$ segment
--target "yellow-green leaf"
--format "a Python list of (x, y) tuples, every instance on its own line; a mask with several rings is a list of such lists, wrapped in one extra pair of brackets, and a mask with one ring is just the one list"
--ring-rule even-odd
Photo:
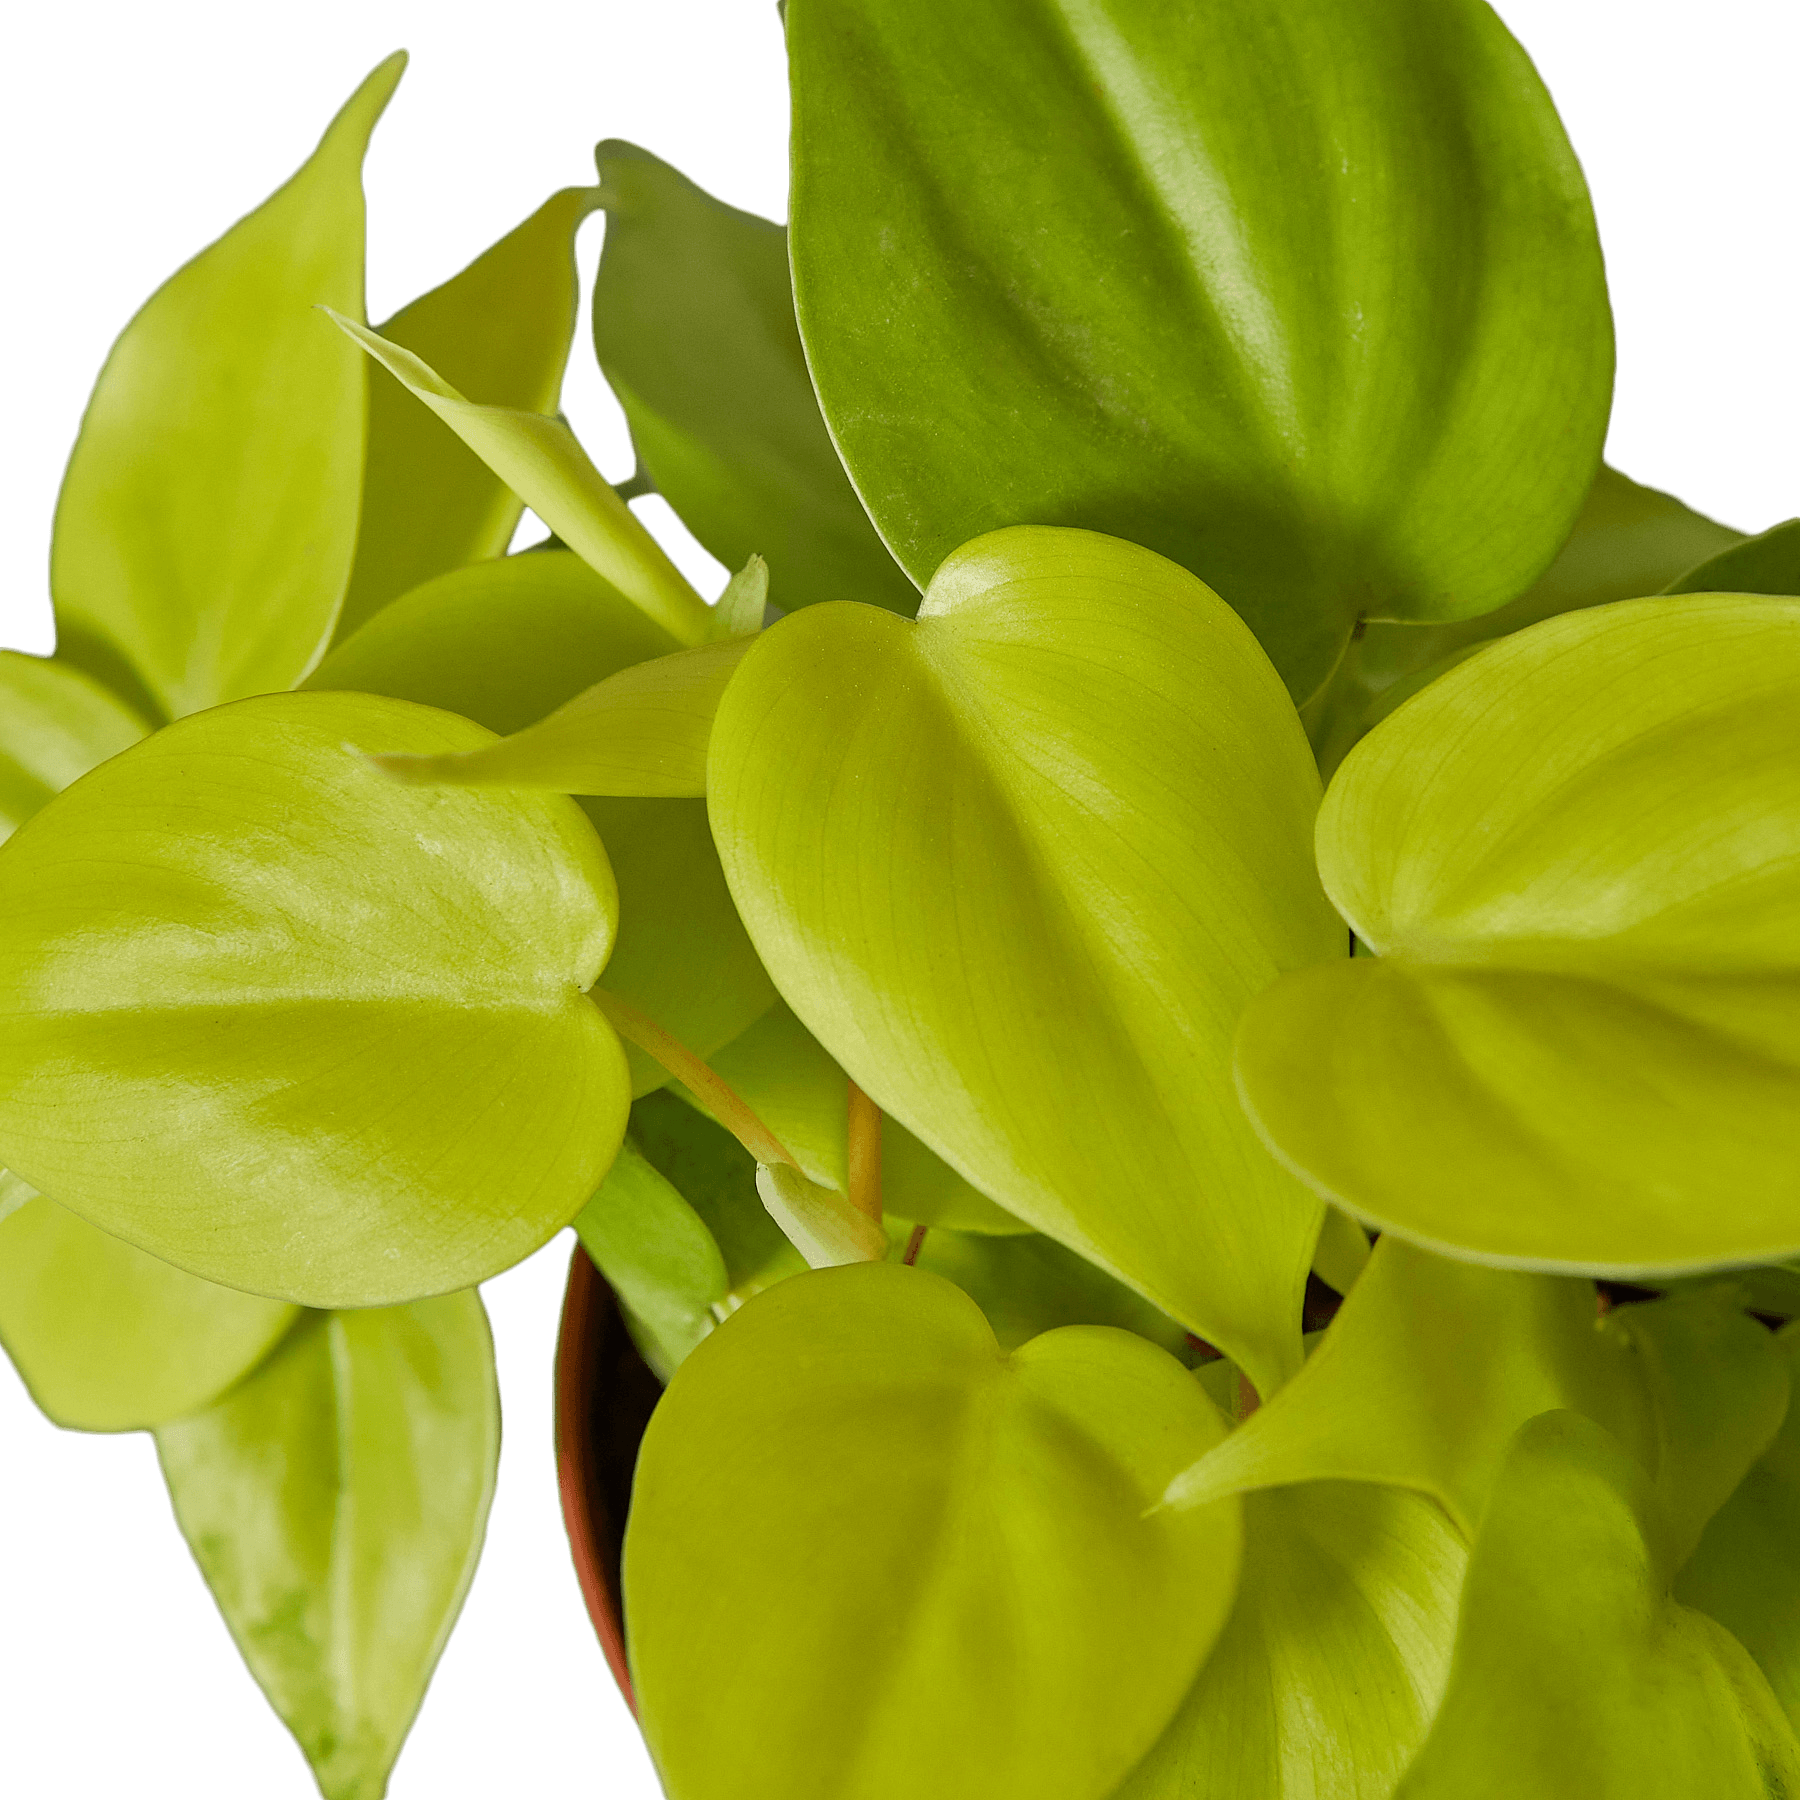
[(792, 1010), (865, 1092), (988, 1196), (1128, 1282), (1184, 1325), (1229, 1351), (1270, 1392), (1298, 1366), (1300, 1297), (1321, 1213), (1255, 1142), (1230, 1086), (1229, 1043), (1242, 1004), (1282, 971), (1343, 954), (1347, 940), (1319, 890), (1307, 848), (1318, 778), (1286, 691), (1240, 619), (1196, 579), (1151, 552), (1088, 532), (1016, 528), (965, 545), (935, 575), (916, 623), (867, 606), (814, 606), (763, 632), (734, 677), (714, 722), (708, 803), (724, 869), (752, 939)]
[(90, 768), (141, 739), (148, 728), (141, 718), (95, 681), (70, 665), (10, 651), (0, 651), (0, 842), (4, 840), (49, 799)]
[(478, 1296), (464, 1291), (403, 1306), (317, 1315), (306, 1320), (256, 1374), (206, 1411), (157, 1432), (158, 1452), (179, 1523), (251, 1672), (307, 1757), (325, 1800), (379, 1800), (476, 1568), (495, 1480), (500, 1422), (490, 1334)]
[(586, 996), (612, 948), (617, 903), (604, 851), (577, 807), (562, 798), (402, 787), (370, 766), (365, 751), (462, 749), (485, 740), (484, 728), (441, 712), (374, 696), (307, 694), (256, 698), (180, 721), (81, 779), (0, 847), (0, 1161), (93, 1223), (208, 1279), (309, 1304), (372, 1305), (463, 1286), (509, 1267), (574, 1218), (608, 1167), (624, 1130), (629, 1086), (622, 1046)]
[[(452, 279), (414, 301), (379, 328), (382, 337), (417, 355), (465, 391), (487, 402), (532, 413), (555, 412), (576, 318), (579, 282), (572, 248), (576, 230), (598, 203), (597, 189), (564, 189)], [(389, 602), (439, 574), (506, 551), (523, 504), (457, 436), (395, 381), (378, 375), (370, 381), (368, 446), (356, 560), (335, 635), (341, 641)]]
[(278, 192), (172, 277), (139, 312), (115, 345), (89, 404), (58, 503), (52, 564), (59, 651), (155, 715), (173, 718), (243, 696), (287, 688), (307, 672), (329, 641), (351, 570), (361, 497), (367, 376), (313, 308), (323, 304), (360, 319), (363, 303), (364, 213), (360, 168), (369, 137), (400, 76), (405, 57), (395, 55), (373, 73), (334, 120), (312, 159)]
[(26, 1189), (26, 1200), (0, 1221), (0, 1339), (39, 1407), (58, 1425), (89, 1431), (122, 1431), (158, 1426), (204, 1407), (258, 1363), (298, 1316), (292, 1305), (215, 1285), (152, 1257)]

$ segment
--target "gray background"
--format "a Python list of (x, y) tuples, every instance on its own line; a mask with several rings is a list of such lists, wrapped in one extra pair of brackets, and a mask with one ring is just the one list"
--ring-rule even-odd
[[(289, 175), (362, 73), (399, 44), (415, 59), (370, 154), (370, 316), (377, 321), (460, 267), (561, 185), (591, 181), (590, 145), (604, 135), (641, 141), (733, 204), (784, 217), (786, 105), (773, 0), (522, 0), (505, 10), (414, 0), (317, 0), (293, 9), (166, 0), (159, 6), (72, 4), (23, 12), (8, 28), (0, 68), (0, 165), (8, 169), (6, 275), (0, 295), (8, 353), (0, 497), (0, 643), (43, 652), (52, 647), (45, 573), (54, 492), (92, 379), (115, 333), (164, 276)], [(1498, 9), (1535, 57), (1562, 110), (1595, 192), (1620, 328), (1620, 376), (1609, 458), (1628, 473), (1751, 531), (1800, 511), (1800, 333), (1795, 316), (1800, 143), (1791, 102), (1800, 10), (1781, 0), (1503, 0)], [(301, 1759), (243, 1671), (170, 1519), (148, 1440), (61, 1434), (39, 1419), (8, 1369), (0, 1371), (0, 1790), (50, 1800), (129, 1794), (199, 1800), (307, 1800), (315, 1793)], [(498, 1341), (507, 1435), (486, 1557), (392, 1788), (393, 1800), (648, 1799), (658, 1791), (581, 1612), (556, 1509), (550, 1449), (550, 1359), (568, 1238), (486, 1287)], [(571, 366), (565, 406), (599, 463), (617, 479), (631, 466), (625, 430), (594, 369), (583, 327)], [(724, 575), (654, 501), (646, 513), (704, 593), (717, 593)], [(602, 226), (584, 230), (581, 259), (591, 274)]]

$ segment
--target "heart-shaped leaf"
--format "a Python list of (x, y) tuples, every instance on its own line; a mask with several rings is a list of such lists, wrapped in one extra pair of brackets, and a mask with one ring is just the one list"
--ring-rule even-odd
[(1539, 1412), (1566, 1407), (1600, 1420), (1632, 1446), (1648, 1469), (1656, 1467), (1656, 1428), (1638, 1357), (1619, 1334), (1597, 1329), (1591, 1284), (1567, 1279), (1485, 1269), (1437, 1257), (1385, 1237), (1299, 1375), (1170, 1488), (1170, 1504), (1208, 1503), (1223, 1495), (1311, 1481), (1363, 1481), (1413, 1489), (1433, 1497), (1472, 1539), (1515, 1429)]
[(1171, 1726), (1113, 1800), (1386, 1800), (1425, 1736), (1447, 1680), (1467, 1552), (1459, 1534), (1436, 1504), (1417, 1494), (1368, 1484), (1314, 1483), (1246, 1496), (1244, 1567), (1230, 1621)]
[[(1742, 534), (1693, 511), (1671, 496), (1636, 483), (1609, 467), (1602, 465), (1572, 532), (1554, 561), (1528, 592), (1498, 610), (1450, 624), (1397, 624), (1373, 622), (1352, 642), (1327, 688), (1306, 715), (1322, 768), (1329, 776), (1358, 739), (1393, 707), (1387, 703), (1399, 685), (1429, 669), (1441, 670), (1447, 659), (1555, 615), (1661, 592), (1685, 571), (1743, 541)], [(1730, 582), (1703, 585), (1730, 588)]]
[(477, 1566), (496, 1471), (500, 1420), (491, 1341), (480, 1299), (465, 1291), (398, 1307), (334, 1313), (307, 1319), (257, 1373), (205, 1412), (157, 1432), (158, 1451), (178, 1521), (252, 1674), (308, 1758), (325, 1800), (378, 1800)]
[(1720, 552), (1692, 569), (1662, 590), (1672, 595), (1711, 592), (1793, 595), (1800, 593), (1800, 519), (1792, 519)]
[(677, 1374), (643, 1441), (625, 1544), (625, 1597), (631, 1661), (647, 1738), (671, 1800), (907, 1800), (1029, 1794), (1041, 1800), (1102, 1800), (1166, 1723), (1224, 1623), (1237, 1573), (1241, 1524), (1235, 1500), (1191, 1515), (1149, 1510), (1169, 1475), (1223, 1432), (1216, 1410), (1172, 1357), (1127, 1333), (1083, 1326), (1049, 1333), (1005, 1357), (975, 1305), (946, 1281), (893, 1264), (870, 1264), (797, 1276), (758, 1296), (701, 1344)]
[[(433, 581), (387, 608), (326, 659), (307, 686), (381, 693), (459, 712), (494, 731), (515, 732), (555, 711), (593, 684), (671, 659), (675, 641), (571, 553), (546, 551), (479, 564)], [(731, 1041), (771, 1005), (775, 992), (732, 906), (700, 801), (587, 801), (585, 810), (600, 831), (619, 887), (619, 935), (605, 974), (605, 987), (632, 1002), (702, 1057)], [(647, 1092), (665, 1083), (668, 1072), (633, 1047), (628, 1050), (635, 1092)], [(460, 763), (457, 755), (413, 761)], [(694, 652), (704, 661), (729, 647)]]
[(577, 808), (562, 798), (405, 787), (380, 774), (361, 751), (464, 749), (487, 739), (481, 726), (410, 704), (364, 695), (270, 695), (193, 717), (111, 760), (48, 805), (0, 850), (0, 1157), (23, 1178), (102, 1228), (209, 1279), (310, 1304), (377, 1304), (487, 1278), (530, 1252), (578, 1213), (610, 1163), (624, 1130), (628, 1089), (624, 1052), (585, 994), (611, 950), (616, 902), (605, 854)]
[[(378, 329), (384, 338), (405, 348), (484, 401), (532, 413), (555, 412), (577, 315), (579, 284), (573, 251), (574, 233), (600, 199), (595, 189), (564, 189), (452, 279), (418, 298)], [(342, 641), (390, 601), (450, 569), (503, 554), (523, 511), (521, 501), (454, 434), (393, 380), (376, 375), (370, 385), (368, 447), (356, 560), (335, 635)]]
[(144, 736), (148, 728), (139, 717), (96, 682), (69, 665), (11, 651), (0, 651), (0, 842), (4, 840), (51, 797), (100, 761), (120, 752)]
[(1431, 1735), (1398, 1790), (1396, 1800), (1692, 1800), (1777, 1800), (1800, 1789), (1800, 1746), (1749, 1654), (1716, 1622), (1670, 1599), (1658, 1504), (1640, 1467), (1604, 1429), (1577, 1414), (1556, 1411), (1525, 1424), (1508, 1455), (1470, 1559), (1450, 1680)]
[(1249, 1007), (1236, 1060), (1244, 1100), (1270, 1144), (1318, 1193), (1385, 1228), (1463, 1253), (1539, 1267), (1654, 1272), (1772, 1259), (1800, 1250), (1800, 957), (1800, 763), (1791, 748), (1800, 700), (1800, 601), (1719, 595), (1625, 603), (1553, 619), (1491, 647), (1438, 680), (1378, 727), (1345, 761), (1318, 816), (1318, 866), (1358, 938), (1380, 954), (1286, 977)]
[(511, 407), (473, 403), (411, 351), (391, 342), (335, 311), (332, 321), (457, 435), (559, 538), (653, 621), (683, 644), (697, 644), (706, 637), (709, 610), (596, 467), (562, 419)]
[(1265, 0), (1255, 7), (1174, 0), (1082, 5), (1016, 0), (969, 9), (907, 0), (793, 0), (787, 22), (794, 102), (793, 264), (801, 328), (827, 420), (859, 490), (900, 563), (921, 583), (959, 543), (997, 527), (1024, 523), (1087, 526), (1150, 546), (1194, 570), (1242, 612), (1299, 700), (1324, 683), (1359, 618), (1449, 620), (1492, 610), (1528, 588), (1569, 530), (1596, 471), (1610, 403), (1613, 347), (1601, 260), (1585, 184), (1549, 100), (1524, 54), (1482, 0)]
[(307, 671), (330, 638), (353, 562), (361, 496), (366, 400), (366, 372), (312, 309), (322, 303), (359, 318), (363, 303), (364, 209), (360, 170), (369, 135), (399, 80), (405, 59), (395, 55), (376, 69), (332, 123), (313, 158), (276, 194), (170, 279), (139, 312), (114, 347), (89, 403), (59, 499), (51, 564), (60, 654), (101, 677), (153, 717), (176, 717), (241, 696), (287, 688)]
[(641, 467), (703, 545), (730, 568), (740, 567), (753, 552), (769, 558), (777, 603), (788, 611), (823, 600), (856, 599), (911, 613), (918, 593), (884, 548), (842, 468), (814, 396), (794, 316), (784, 229), (719, 202), (648, 152), (611, 140), (595, 152), (608, 224), (594, 294), (594, 342), (602, 369), (625, 411)]
[(866, 607), (811, 608), (762, 634), (728, 689), (715, 721), (709, 772), (712, 827), (737, 906), (784, 999), (856, 1083), (985, 1194), (1115, 1274), (1243, 1364), (1266, 1392), (1299, 1366), (1300, 1293), (1321, 1215), (1256, 1145), (1229, 1085), (1229, 1038), (1242, 1005), (1280, 972), (1343, 953), (1345, 936), (1321, 894), (1305, 847), (1318, 788), (1309, 749), (1280, 682), (1239, 620), (1197, 580), (1153, 553), (1090, 533), (1017, 528), (966, 545), (937, 572), (915, 623)]
[(25, 1189), (26, 1199), (0, 1222), (0, 1338), (36, 1403), (59, 1426), (91, 1431), (119, 1431), (155, 1427), (205, 1407), (259, 1362), (299, 1315), (291, 1305), (218, 1286), (158, 1260)]
[[(1677, 1598), (1723, 1623), (1752, 1653), (1796, 1730), (1800, 1732), (1800, 1409), (1791, 1399), (1781, 1432), (1708, 1525), (1697, 1549), (1675, 1581)], [(1790, 1324), (1776, 1339), (1790, 1373), (1793, 1391), (1800, 1394), (1800, 1330)]]

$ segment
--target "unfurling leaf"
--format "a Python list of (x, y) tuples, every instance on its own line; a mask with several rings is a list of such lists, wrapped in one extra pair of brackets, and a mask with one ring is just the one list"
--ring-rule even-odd
[(753, 1299), (701, 1344), (676, 1375), (644, 1438), (625, 1543), (625, 1614), (644, 1729), (670, 1800), (984, 1800), (1027, 1793), (1037, 1800), (1097, 1800), (1111, 1791), (1168, 1720), (1225, 1622), (1237, 1573), (1241, 1525), (1236, 1501), (1184, 1515), (1148, 1510), (1173, 1471), (1219, 1438), (1223, 1422), (1179, 1363), (1131, 1334), (1086, 1326), (1050, 1332), (1005, 1357), (975, 1305), (944, 1280), (893, 1264), (873, 1264), (800, 1274)]
[(1255, 1142), (1230, 1084), (1230, 1039), (1241, 1006), (1280, 972), (1344, 953), (1345, 935), (1320, 892), (1307, 847), (1318, 786), (1311, 756), (1285, 690), (1239, 619), (1194, 577), (1141, 548), (1085, 532), (1015, 529), (968, 544), (937, 572), (916, 623), (864, 606), (809, 608), (759, 636), (729, 687), (713, 725), (708, 806), (725, 873), (752, 939), (791, 1008), (865, 1093), (1001, 1206), (1106, 1268), (1248, 1368), (1259, 1389), (1272, 1392), (1298, 1365), (1300, 1298), (1321, 1212)]
[(403, 702), (358, 695), (303, 694), (252, 699), (187, 719), (110, 761), (55, 799), (0, 850), (0, 1161), (92, 1223), (208, 1279), (309, 1304), (376, 1305), (482, 1280), (519, 1260), (574, 1218), (610, 1163), (624, 1129), (629, 1087), (622, 1047), (585, 995), (611, 951), (617, 907), (606, 855), (579, 810), (562, 798), (403, 787), (373, 769), (365, 752), (458, 750), (486, 740), (482, 726)]
[(1800, 1745), (1745, 1648), (1713, 1620), (1670, 1599), (1659, 1504), (1641, 1468), (1603, 1428), (1572, 1412), (1551, 1412), (1522, 1426), (1504, 1462), (1470, 1560), (1449, 1683), (1430, 1736), (1396, 1793), (1397, 1800), (1694, 1800), (1776, 1800), (1800, 1790)]
[(763, 628), (768, 604), (769, 584), (768, 565), (762, 556), (753, 554), (730, 580), (714, 609), (709, 624), (709, 636), (715, 642), (753, 635)]
[(708, 609), (592, 462), (562, 419), (504, 406), (472, 403), (419, 357), (334, 311), (331, 319), (452, 430), (567, 545), (651, 619), (685, 645), (701, 642), (706, 632)]
[(136, 1249), (8, 1178), (23, 1193), (22, 1204), (0, 1215), (0, 1340), (39, 1407), (59, 1426), (90, 1431), (122, 1431), (156, 1427), (206, 1406), (261, 1361), (299, 1315), (291, 1305), (209, 1283)]
[(1514, 1264), (1622, 1274), (1672, 1272), (1779, 1258), (1800, 1249), (1800, 764), (1792, 749), (1800, 703), (1800, 600), (1705, 595), (1624, 603), (1551, 620), (1487, 648), (1409, 701), (1346, 758), (1318, 815), (1318, 864), (1337, 907), (1375, 955), (1286, 976), (1249, 1005), (1238, 1040), (1237, 1073), (1246, 1104), (1275, 1153), (1321, 1195), (1384, 1228), (1457, 1253)]
[[(594, 189), (564, 189), (452, 279), (422, 296), (378, 328), (383, 338), (415, 354), (465, 391), (493, 404), (546, 415), (556, 409), (576, 318), (579, 285), (573, 250), (574, 232), (599, 202)], [(520, 518), (522, 503), (456, 435), (393, 380), (372, 374), (369, 398), (369, 440), (356, 559), (335, 636), (341, 642), (385, 605), (440, 573), (504, 553)]]
[(888, 1240), (880, 1225), (855, 1207), (842, 1193), (810, 1181), (797, 1167), (784, 1164), (766, 1164), (757, 1168), (757, 1189), (769, 1213), (813, 1269), (885, 1261), (889, 1247)]
[(1085, 526), (1149, 546), (1196, 572), (1244, 614), (1299, 701), (1328, 678), (1359, 619), (1448, 620), (1490, 611), (1528, 588), (1569, 530), (1596, 470), (1610, 405), (1613, 336), (1587, 189), (1551, 104), (1524, 54), (1482, 0), (1208, 0), (994, 0), (976, 11), (941, 0), (793, 0), (787, 21), (794, 111), (793, 260), (800, 323), (825, 415), (860, 493), (897, 558), (920, 584), (965, 539), (1016, 523)]
[(331, 637), (354, 556), (361, 494), (366, 403), (366, 371), (312, 309), (321, 303), (360, 319), (363, 305), (364, 217), (360, 168), (370, 133), (398, 82), (405, 58), (395, 55), (373, 72), (328, 129), (316, 153), (284, 187), (171, 278), (136, 316), (115, 345), (90, 401), (58, 503), (52, 564), (59, 655), (95, 674), (151, 716), (173, 718), (243, 696), (287, 688), (307, 672)]
[(860, 600), (911, 614), (918, 592), (885, 549), (846, 476), (818, 408), (794, 318), (785, 230), (714, 199), (646, 151), (612, 140), (595, 152), (608, 221), (594, 295), (594, 340), (601, 368), (625, 412), (641, 467), (700, 542), (727, 567), (740, 568), (753, 553), (768, 557), (778, 605), (789, 611), (824, 600)]
[(325, 1800), (379, 1800), (475, 1571), (493, 1490), (500, 1426), (491, 1339), (480, 1299), (467, 1291), (400, 1306), (307, 1318), (256, 1374), (205, 1412), (157, 1432), (158, 1451), (178, 1521), (251, 1672), (307, 1757)]

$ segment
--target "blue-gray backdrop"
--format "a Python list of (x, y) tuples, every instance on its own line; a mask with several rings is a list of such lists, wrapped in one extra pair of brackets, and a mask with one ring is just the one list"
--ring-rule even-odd
[[(0, 286), (8, 422), (0, 436), (0, 642), (49, 647), (42, 563), (59, 468), (105, 345), (158, 280), (287, 175), (358, 75), (395, 45), (410, 45), (413, 68), (369, 159), (369, 306), (376, 319), (470, 258), (556, 185), (590, 179), (589, 142), (604, 135), (648, 143), (729, 200), (777, 215), (785, 206), (787, 103), (773, 0), (513, 0), (503, 7), (456, 0), (165, 0), (151, 7), (69, 1), (12, 15), (0, 64), (0, 163), (7, 177), (7, 279)], [(1800, 510), (1795, 202), (1800, 9), (1790, 0), (1512, 0), (1501, 8), (1550, 79), (1595, 184), (1623, 341), (1612, 461), (1748, 527)], [(311, 1782), (238, 1663), (174, 1531), (146, 1439), (60, 1436), (38, 1419), (9, 1373), (0, 1373), (0, 1728), (6, 1793), (55, 1800), (130, 1793), (146, 1800), (305, 1800)], [(644, 1800), (658, 1792), (574, 1596), (549, 1468), (549, 1353), (567, 1248), (557, 1244), (488, 1288), (506, 1397), (506, 1449), (486, 1560), (394, 1784), (394, 1800), (563, 1794)], [(626, 472), (626, 437), (581, 341), (569, 377), (569, 411), (603, 467)], [(721, 576), (661, 513), (672, 546), (711, 593)]]

